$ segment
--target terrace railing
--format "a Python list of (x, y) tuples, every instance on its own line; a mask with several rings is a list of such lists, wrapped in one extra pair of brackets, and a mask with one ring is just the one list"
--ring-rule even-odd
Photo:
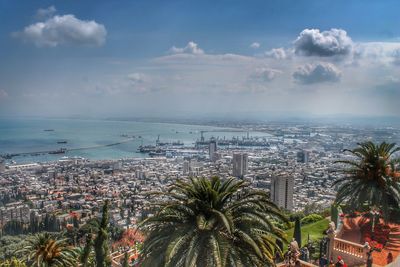
[[(121, 261), (125, 255), (125, 251), (116, 251), (112, 253), (111, 254), (112, 267), (117, 267), (122, 266)], [(127, 253), (129, 258), (137, 253), (137, 249), (135, 248), (133, 248), (127, 251), (126, 252)]]
[(333, 250), (341, 253), (346, 254), (362, 259), (364, 259), (366, 255), (365, 252), (364, 246), (353, 242), (338, 238), (334, 238), (334, 243)]
[[(318, 267), (318, 266), (311, 263), (300, 260), (299, 260), (301, 265), (299, 266), (304, 267)], [(289, 266), (284, 263), (279, 263), (278, 262), (277, 267), (291, 267), (293, 266)]]

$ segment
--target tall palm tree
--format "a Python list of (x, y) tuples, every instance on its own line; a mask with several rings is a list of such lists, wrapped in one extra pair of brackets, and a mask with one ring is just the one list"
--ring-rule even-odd
[(142, 222), (140, 228), (146, 235), (140, 259), (143, 266), (174, 266), (179, 267), (194, 266), (208, 267), (253, 266), (264, 266), (273, 265), (274, 252), (281, 250), (274, 241), (278, 240), (285, 241), (285, 235), (283, 231), (274, 226), (275, 222), (287, 221), (277, 206), (270, 202), (268, 194), (261, 191), (251, 190), (245, 186), (244, 182), (233, 179), (222, 181), (217, 176), (210, 179), (204, 178), (191, 178), (188, 182), (178, 181), (170, 187), (168, 191), (160, 194), (156, 205), (159, 209), (157, 213)]
[(62, 239), (58, 238), (54, 235), (47, 233), (40, 233), (30, 237), (27, 241), (27, 245), (20, 251), (26, 258), (27, 262), (29, 262), (30, 266), (39, 267), (63, 267), (76, 266), (78, 262), (78, 255), (75, 249), (67, 243), (67, 239)]
[(400, 150), (394, 143), (390, 144), (385, 142), (378, 144), (368, 141), (369, 142), (359, 143), (357, 148), (350, 150), (345, 150), (354, 156), (356, 160), (346, 160), (336, 161), (342, 163), (350, 167), (340, 170), (345, 174), (342, 178), (335, 180), (334, 185), (339, 185), (335, 203), (339, 204), (346, 204), (351, 210), (365, 211), (375, 206), (380, 208), (386, 221), (390, 218), (390, 213), (393, 208), (399, 207), (400, 203), (400, 172), (396, 169), (400, 159), (394, 159), (392, 155)]

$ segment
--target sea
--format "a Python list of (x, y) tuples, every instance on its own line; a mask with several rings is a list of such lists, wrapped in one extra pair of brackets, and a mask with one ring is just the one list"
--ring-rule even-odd
[[(212, 137), (227, 138), (247, 136), (247, 132), (232, 132), (231, 129), (208, 126), (165, 123), (124, 121), (69, 119), (10, 118), (0, 118), (0, 155), (11, 154), (28, 153), (11, 158), (16, 164), (55, 161), (65, 157), (81, 157), (93, 160), (98, 160), (148, 157), (147, 154), (140, 153), (138, 150), (141, 145), (155, 145), (158, 138), (162, 142), (170, 142), (181, 141), (186, 146), (194, 145), (195, 141), (200, 139), (202, 130), (205, 139)], [(28, 154), (45, 151), (54, 151), (66, 148), (66, 154), (50, 154), (46, 153), (34, 155)], [(254, 132), (249, 132), (249, 136), (269, 137), (268, 133)], [(120, 142), (124, 143), (111, 146), (104, 146)]]

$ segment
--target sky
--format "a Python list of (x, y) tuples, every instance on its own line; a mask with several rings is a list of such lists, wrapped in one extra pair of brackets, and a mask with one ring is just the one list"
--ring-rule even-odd
[(325, 0), (201, 1), (123, 1), (34, 1), (0, 0), (0, 116), (82, 116), (97, 117), (224, 116), (228, 117), (299, 116), (400, 116), (400, 1), (339, 0), (331, 1)]

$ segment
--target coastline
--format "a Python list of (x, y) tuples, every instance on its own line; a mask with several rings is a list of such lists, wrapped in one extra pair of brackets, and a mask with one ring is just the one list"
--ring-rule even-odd
[[(61, 155), (49, 155), (33, 156), (33, 154), (45, 154), (39, 152), (58, 151), (65, 148), (66, 153), (53, 153), (71, 157), (82, 157), (92, 160), (114, 160), (124, 158), (142, 158), (147, 156), (138, 153), (138, 148), (142, 145), (154, 145), (158, 139), (164, 142), (182, 141), (185, 147), (193, 147), (194, 143), (204, 134), (205, 138), (216, 137), (231, 139), (247, 135), (247, 129), (235, 127), (222, 127), (207, 125), (198, 125), (178, 123), (157, 122), (120, 121), (96, 119), (70, 119), (66, 118), (60, 119), (53, 118), (49, 119), (39, 118), (2, 118), (0, 129), (0, 155), (13, 154), (26, 154), (16, 158), (17, 163), (40, 162), (50, 162), (59, 160)], [(270, 134), (260, 131), (249, 130), (252, 136), (262, 136), (269, 138)], [(132, 138), (127, 142), (123, 142), (128, 138)], [(53, 129), (47, 132), (46, 129)], [(118, 144), (112, 146), (109, 144)]]

